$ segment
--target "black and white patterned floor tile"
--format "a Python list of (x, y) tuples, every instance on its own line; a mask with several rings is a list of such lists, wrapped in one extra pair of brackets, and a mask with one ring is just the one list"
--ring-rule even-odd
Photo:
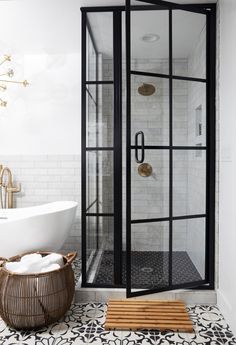
[(202, 306), (198, 305), (188, 306), (190, 316), (194, 323), (195, 333), (175, 333), (171, 331), (163, 332), (144, 330), (135, 332), (127, 331), (104, 331), (104, 324), (107, 305), (103, 303), (87, 303), (85, 304), (73, 304), (63, 319), (47, 327), (37, 330), (29, 332), (23, 331), (17, 331), (6, 326), (4, 322), (0, 319), (0, 345), (68, 345), (72, 344), (77, 345), (87, 344), (98, 345), (139, 345), (137, 344), (148, 345), (236, 345), (236, 339), (216, 306)]
[(73, 261), (72, 266), (72, 267), (74, 271), (75, 280), (75, 284), (77, 285), (79, 281), (81, 275), (81, 271), (82, 263), (80, 258), (77, 258)]

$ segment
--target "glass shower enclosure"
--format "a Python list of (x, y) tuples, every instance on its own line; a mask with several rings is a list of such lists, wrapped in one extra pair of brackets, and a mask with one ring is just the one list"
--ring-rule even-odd
[(214, 206), (215, 182), (215, 5), (180, 5), (158, 0), (132, 1), (127, 0), (125, 7), (82, 8), (82, 287), (126, 287), (128, 296), (136, 296), (148, 293), (183, 288), (199, 288), (212, 289), (214, 285)]

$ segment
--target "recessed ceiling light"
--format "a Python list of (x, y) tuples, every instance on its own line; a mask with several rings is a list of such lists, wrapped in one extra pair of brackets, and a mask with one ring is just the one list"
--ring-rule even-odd
[(146, 34), (143, 36), (141, 38), (142, 41), (150, 43), (157, 41), (160, 39), (160, 36), (156, 34), (153, 34), (149, 33), (151, 34)]

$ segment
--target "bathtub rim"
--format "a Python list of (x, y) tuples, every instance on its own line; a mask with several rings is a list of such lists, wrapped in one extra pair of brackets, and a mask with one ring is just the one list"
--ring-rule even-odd
[(0, 217), (7, 217), (7, 219), (0, 219), (0, 225), (19, 220), (43, 216), (43, 215), (47, 215), (59, 213), (70, 210), (75, 209), (78, 207), (78, 202), (65, 200), (66, 201), (56, 201), (33, 206), (19, 208), (5, 209), (0, 209)]

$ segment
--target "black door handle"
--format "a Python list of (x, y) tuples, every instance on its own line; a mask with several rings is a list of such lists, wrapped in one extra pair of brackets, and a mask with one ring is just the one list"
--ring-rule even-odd
[[(145, 150), (144, 145), (145, 147), (145, 142), (144, 133), (141, 131), (140, 131), (135, 134), (135, 159), (137, 163), (143, 163), (145, 158)], [(138, 149), (138, 138), (140, 134), (141, 136), (141, 157), (139, 160)]]

